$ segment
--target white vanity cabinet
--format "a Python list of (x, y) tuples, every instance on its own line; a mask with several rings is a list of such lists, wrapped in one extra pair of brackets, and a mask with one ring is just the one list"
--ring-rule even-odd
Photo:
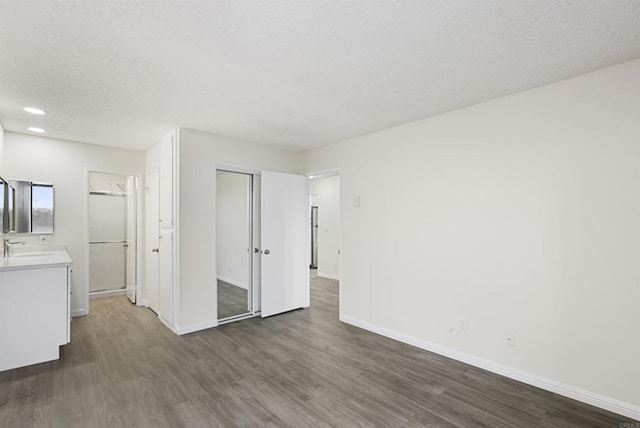
[(70, 342), (70, 312), (69, 308), (70, 282), (70, 258), (68, 263), (63, 262), (26, 265), (22, 266), (0, 265), (0, 371), (58, 359), (60, 346)]

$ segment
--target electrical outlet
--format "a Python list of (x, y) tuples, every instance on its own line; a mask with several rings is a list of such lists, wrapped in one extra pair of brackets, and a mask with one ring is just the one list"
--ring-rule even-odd
[(516, 345), (516, 340), (515, 333), (511, 332), (507, 332), (505, 335), (504, 340), (505, 345), (512, 347), (515, 347)]
[(457, 334), (458, 331), (457, 328), (452, 326), (451, 328), (450, 326), (450, 334)]
[(466, 334), (468, 333), (469, 329), (469, 324), (467, 319), (463, 319), (460, 323), (460, 329), (461, 333)]
[(40, 235), (39, 238), (40, 244), (43, 245), (47, 245), (51, 243), (51, 235)]

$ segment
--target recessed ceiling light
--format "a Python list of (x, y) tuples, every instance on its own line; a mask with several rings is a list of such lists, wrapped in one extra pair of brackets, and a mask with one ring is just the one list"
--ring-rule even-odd
[(28, 127), (27, 129), (32, 132), (39, 133), (44, 133), (45, 131), (44, 129), (36, 127)]
[(44, 115), (45, 113), (46, 112), (42, 110), (34, 107), (25, 107), (24, 110), (32, 114), (39, 115)]

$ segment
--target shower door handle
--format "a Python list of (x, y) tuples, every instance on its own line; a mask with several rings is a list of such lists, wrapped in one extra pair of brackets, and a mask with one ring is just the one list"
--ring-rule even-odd
[(259, 249), (258, 248), (254, 248), (254, 253), (259, 253)]
[(159, 253), (159, 248), (153, 248), (152, 251), (153, 252)]

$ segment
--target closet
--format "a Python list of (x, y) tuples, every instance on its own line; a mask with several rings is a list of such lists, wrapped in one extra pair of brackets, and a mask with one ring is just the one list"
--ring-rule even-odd
[[(177, 334), (186, 334), (250, 316), (268, 316), (309, 306), (308, 247), (308, 203), (307, 178), (300, 175), (242, 168), (249, 163), (243, 152), (222, 137), (217, 137), (180, 128), (173, 131), (148, 150), (145, 190), (146, 228), (145, 252), (146, 264), (145, 297), (146, 305), (158, 314), (159, 319)], [(219, 292), (220, 284), (232, 292), (237, 306), (228, 311)], [(217, 184), (238, 189), (240, 193), (218, 193)], [(230, 228), (241, 230), (233, 239)], [(218, 225), (224, 219), (231, 225)], [(271, 159), (264, 164), (278, 164)], [(263, 163), (256, 156), (257, 164)]]
[(254, 173), (217, 169), (216, 174), (216, 244), (218, 323), (234, 321), (259, 314), (264, 317), (307, 306), (306, 238), (306, 178), (297, 175), (263, 171)]

